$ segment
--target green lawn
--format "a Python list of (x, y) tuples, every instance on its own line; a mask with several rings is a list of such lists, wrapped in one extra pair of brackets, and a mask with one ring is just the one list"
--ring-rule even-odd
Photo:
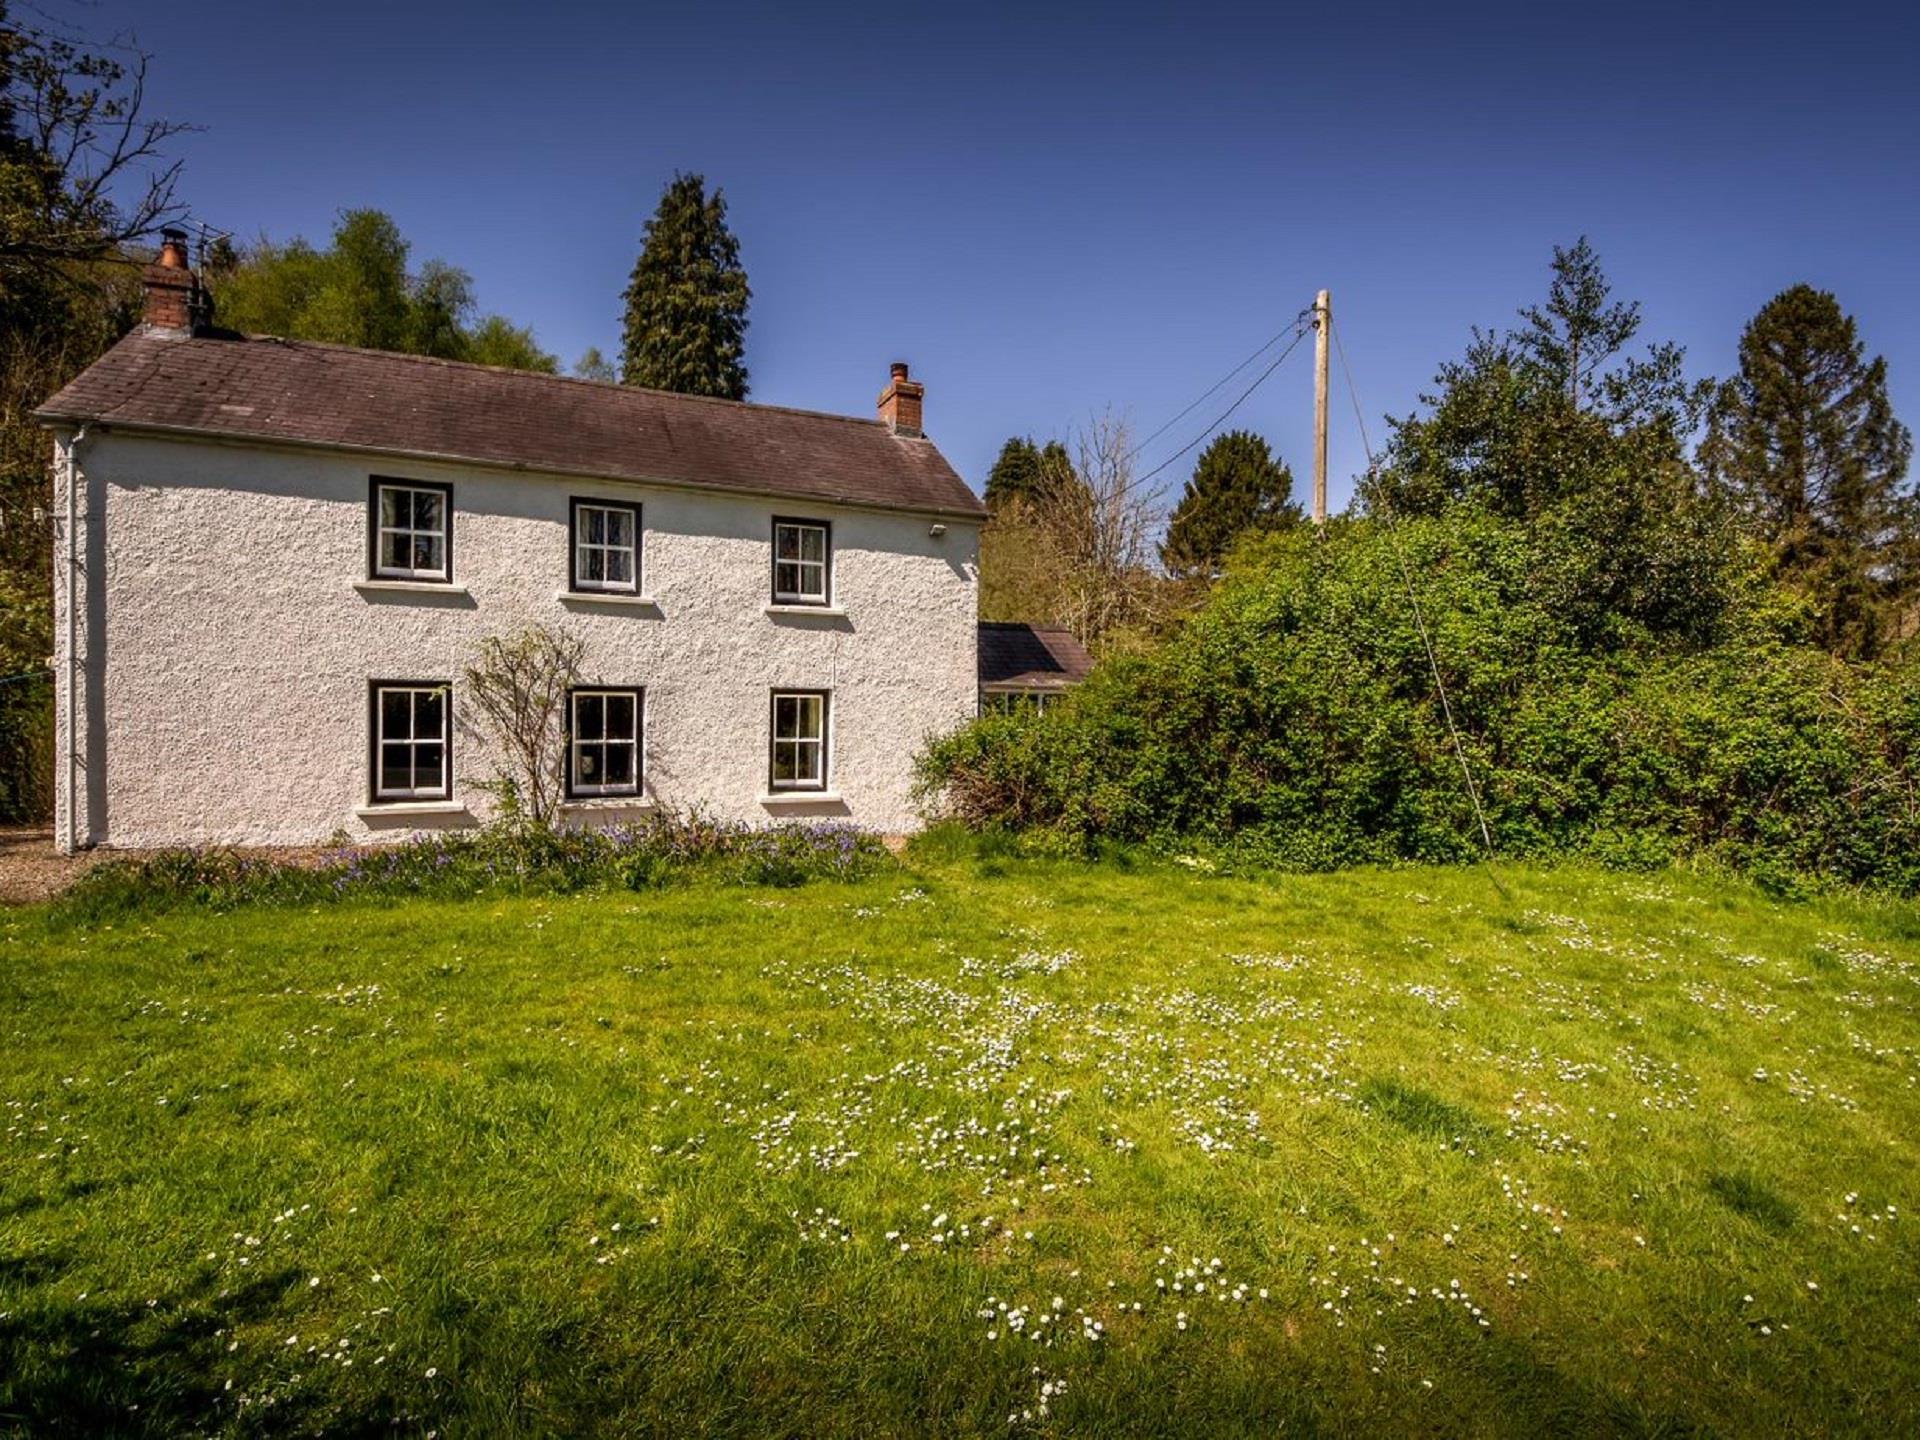
[(168, 915), (84, 931), (19, 911), (0, 919), (0, 1432), (61, 1433), (1263, 1434), (1313, 1432), (1916, 1434), (1920, 1417), (1920, 913), (1894, 905), (1786, 903), (1687, 874), (1415, 870), (1240, 881), (1184, 869), (931, 859), (869, 884)]

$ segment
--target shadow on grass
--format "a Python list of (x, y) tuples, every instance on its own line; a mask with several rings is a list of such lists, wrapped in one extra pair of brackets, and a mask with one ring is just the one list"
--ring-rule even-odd
[[(150, 1307), (144, 1303), (65, 1299), (18, 1310), (0, 1322), (0, 1435), (147, 1435), (205, 1434), (231, 1428), (239, 1417), (236, 1397), (225, 1385), (234, 1368), (226, 1352), (231, 1327), (277, 1313), (298, 1277), (291, 1272), (257, 1276), (237, 1290), (209, 1293), (210, 1282), (193, 1295)], [(277, 1397), (272, 1409), (253, 1414), (253, 1422), (275, 1433), (301, 1431), (354, 1436), (392, 1433), (392, 1414), (341, 1412), (338, 1395), (331, 1395), (323, 1418), (313, 1403), (297, 1395)]]
[[(1352, 1390), (1342, 1357), (1329, 1351), (1310, 1352), (1275, 1331), (1249, 1337), (1245, 1346), (1188, 1358), (1169, 1346), (1110, 1382), (1093, 1379), (1072, 1389), (1060, 1410), (1064, 1432), (1106, 1437), (1206, 1436), (1209, 1440), (1277, 1436), (1472, 1435), (1667, 1440), (1714, 1433), (1707, 1425), (1620, 1389), (1596, 1384), (1549, 1360), (1527, 1339), (1463, 1329), (1451, 1316), (1413, 1322), (1424, 1332), (1410, 1349), (1424, 1356), (1410, 1372), (1402, 1359), (1395, 1379), (1379, 1381), (1374, 1396)], [(1407, 1390), (1429, 1366), (1445, 1387), (1408, 1409)], [(1464, 1409), (1458, 1394), (1464, 1387), (1477, 1397)]]
[(1371, 1112), (1412, 1133), (1443, 1139), (1459, 1137), (1485, 1138), (1491, 1131), (1475, 1114), (1420, 1087), (1407, 1085), (1394, 1077), (1369, 1079), (1358, 1091), (1357, 1098)]
[(1706, 1188), (1713, 1196), (1735, 1212), (1775, 1233), (1781, 1233), (1791, 1228), (1796, 1221), (1796, 1212), (1791, 1204), (1763, 1182), (1749, 1174), (1717, 1172), (1707, 1177)]
[(67, 1204), (93, 1194), (105, 1188), (102, 1182), (95, 1180), (84, 1180), (65, 1184), (53, 1193), (30, 1192), (0, 1204), (0, 1220), (13, 1219), (48, 1207)]
[(1631, 1396), (1598, 1389), (1567, 1373), (1524, 1342), (1496, 1336), (1488, 1341), (1490, 1365), (1498, 1378), (1503, 1398), (1502, 1419), (1510, 1423), (1514, 1433), (1557, 1437), (1618, 1436), (1668, 1440), (1713, 1433), (1708, 1427), (1683, 1415), (1651, 1410)]
[(0, 1256), (0, 1286), (11, 1288), (45, 1285), (57, 1279), (72, 1263), (65, 1253), (40, 1253)]

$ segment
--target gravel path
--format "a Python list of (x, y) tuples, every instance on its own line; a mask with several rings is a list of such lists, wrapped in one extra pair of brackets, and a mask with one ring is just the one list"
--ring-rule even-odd
[(61, 892), (90, 867), (110, 857), (113, 852), (95, 851), (67, 857), (56, 853), (51, 827), (0, 827), (0, 904), (17, 905), (46, 900)]

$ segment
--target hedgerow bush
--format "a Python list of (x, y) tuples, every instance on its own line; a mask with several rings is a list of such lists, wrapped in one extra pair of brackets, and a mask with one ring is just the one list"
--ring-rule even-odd
[[(1709, 583), (1731, 588), (1712, 625), (1677, 639), (1615, 617), (1605, 643), (1595, 643), (1590, 616), (1571, 622), (1541, 579), (1540, 540), (1510, 520), (1463, 508), (1389, 528), (1374, 519), (1338, 523), (1325, 534), (1270, 538), (1243, 550), (1203, 610), (1151, 652), (1111, 660), (1054, 710), (987, 716), (931, 746), (920, 761), (921, 794), (931, 810), (977, 827), (1003, 826), (1080, 845), (1098, 839), (1221, 847), (1264, 864), (1313, 870), (1360, 863), (1466, 861), (1484, 848), (1461, 766), (1474, 776), (1497, 852), (1509, 856), (1583, 855), (1634, 867), (1705, 855), (1788, 889), (1820, 878), (1920, 890), (1920, 686), (1912, 669), (1854, 666), (1796, 642), (1792, 606), (1754, 576), (1715, 574)], [(1456, 752), (1406, 588), (1416, 588), (1460, 739)]]
[(560, 893), (598, 889), (647, 889), (698, 879), (744, 885), (792, 886), (815, 880), (855, 880), (877, 873), (892, 861), (879, 836), (840, 822), (792, 823), (759, 829), (695, 814), (668, 813), (640, 824), (595, 829), (557, 830), (528, 825), (501, 825), (380, 845), (336, 847), (307, 863), (226, 849), (175, 849), (140, 858), (108, 862), (88, 872), (56, 903), (59, 915), (82, 922), (185, 904), (220, 908), (245, 903), (305, 905), (349, 900), (415, 897), (461, 898), (494, 893)]

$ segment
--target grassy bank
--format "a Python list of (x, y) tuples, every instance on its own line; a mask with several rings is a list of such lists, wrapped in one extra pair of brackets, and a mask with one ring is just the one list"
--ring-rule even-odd
[(24, 910), (0, 922), (0, 1432), (121, 1433), (1223, 1434), (1304, 1431), (1910, 1433), (1920, 1425), (1920, 1255), (1909, 1207), (1920, 1206), (1920, 919), (1910, 907), (1772, 903), (1753, 891), (1680, 875), (1519, 870), (1358, 872), (1257, 882), (1170, 868), (950, 859), (851, 884), (167, 913), (78, 926)]

